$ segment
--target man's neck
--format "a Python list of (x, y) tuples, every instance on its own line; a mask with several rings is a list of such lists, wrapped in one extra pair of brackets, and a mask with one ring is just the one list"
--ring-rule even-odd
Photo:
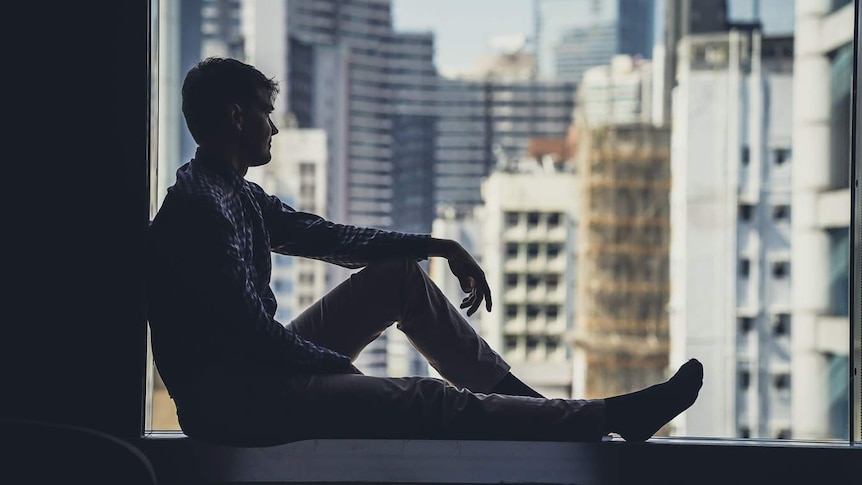
[(241, 161), (241, 159), (236, 151), (228, 147), (199, 146), (198, 151), (199, 155), (204, 158), (210, 163), (219, 164), (222, 168), (231, 170), (237, 173), (242, 177), (246, 175), (249, 166)]

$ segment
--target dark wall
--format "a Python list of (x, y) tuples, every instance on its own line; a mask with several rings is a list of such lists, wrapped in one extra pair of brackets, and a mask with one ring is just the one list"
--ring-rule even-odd
[(6, 14), (14, 41), (8, 45), (4, 77), (6, 125), (4, 168), (4, 298), (3, 325), (12, 331), (3, 335), (3, 417), (15, 417), (88, 426), (128, 438), (140, 433), (145, 342), (140, 254), (148, 208), (147, 180), (148, 0), (120, 2), (16, 2)]

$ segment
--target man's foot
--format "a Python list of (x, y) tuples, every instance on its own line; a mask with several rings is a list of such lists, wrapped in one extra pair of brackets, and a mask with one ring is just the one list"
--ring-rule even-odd
[(631, 393), (605, 399), (605, 408), (606, 432), (615, 432), (628, 441), (644, 441), (650, 438), (663, 426), (688, 408), (695, 402), (703, 382), (703, 366), (697, 359), (689, 359), (668, 381)]

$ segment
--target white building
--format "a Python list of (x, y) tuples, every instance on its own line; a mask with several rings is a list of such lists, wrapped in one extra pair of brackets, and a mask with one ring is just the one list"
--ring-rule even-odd
[(617, 55), (612, 58), (609, 64), (593, 67), (586, 70), (578, 87), (575, 110), (580, 114), (575, 117), (579, 123), (584, 122), (588, 125), (650, 123), (653, 115), (653, 69), (650, 61), (626, 55)]
[[(759, 30), (735, 31), (683, 37), (678, 48), (678, 82), (673, 103), (670, 276), (672, 289), (670, 301), (671, 369), (676, 369), (691, 356), (702, 361), (707, 375), (697, 403), (674, 422), (674, 434), (691, 436), (750, 437), (791, 437), (791, 391), (790, 292), (791, 258), (790, 240), (791, 168), (798, 157), (791, 159), (792, 73), (792, 38), (762, 39)], [(791, 272), (797, 280), (809, 277), (796, 266)], [(802, 385), (794, 378), (793, 387)]]
[(482, 261), (495, 303), (491, 313), (481, 312), (480, 332), (494, 349), (498, 350), (512, 366), (513, 373), (547, 397), (570, 398), (572, 381), (572, 351), (566, 343), (566, 335), (573, 328), (575, 303), (575, 221), (578, 197), (575, 174), (571, 173), (537, 170), (530, 172), (494, 172), (483, 182), (482, 191), (485, 202), (481, 216), (481, 249)]
[[(292, 129), (279, 132), (272, 140), (272, 161), (266, 165), (251, 168), (246, 178), (261, 185), (267, 192), (280, 198), (283, 202), (300, 211), (318, 214), (326, 214), (327, 186), (327, 164), (326, 133), (321, 130)], [(308, 259), (273, 254), (273, 267), (271, 285), (279, 305), (275, 319), (286, 325), (303, 310), (325, 294), (328, 289), (326, 274), (328, 263)]]
[(854, 5), (853, 1), (796, 0), (793, 97), (792, 236), (793, 285), (792, 290), (792, 373), (793, 377), (792, 406), (793, 437), (805, 439), (846, 438), (849, 427), (847, 423), (849, 327), (848, 295), (849, 231), (851, 205), (849, 184), (851, 87), (853, 67)]

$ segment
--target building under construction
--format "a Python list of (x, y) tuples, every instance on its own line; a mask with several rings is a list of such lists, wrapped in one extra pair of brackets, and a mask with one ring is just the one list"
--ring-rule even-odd
[(581, 201), (578, 225), (576, 296), (576, 319), (573, 343), (575, 349), (574, 388), (576, 393), (588, 398), (600, 398), (632, 391), (665, 380), (669, 354), (668, 300), (669, 296), (669, 251), (670, 129), (644, 123), (594, 127), (578, 126), (570, 136), (577, 136), (576, 159)]

